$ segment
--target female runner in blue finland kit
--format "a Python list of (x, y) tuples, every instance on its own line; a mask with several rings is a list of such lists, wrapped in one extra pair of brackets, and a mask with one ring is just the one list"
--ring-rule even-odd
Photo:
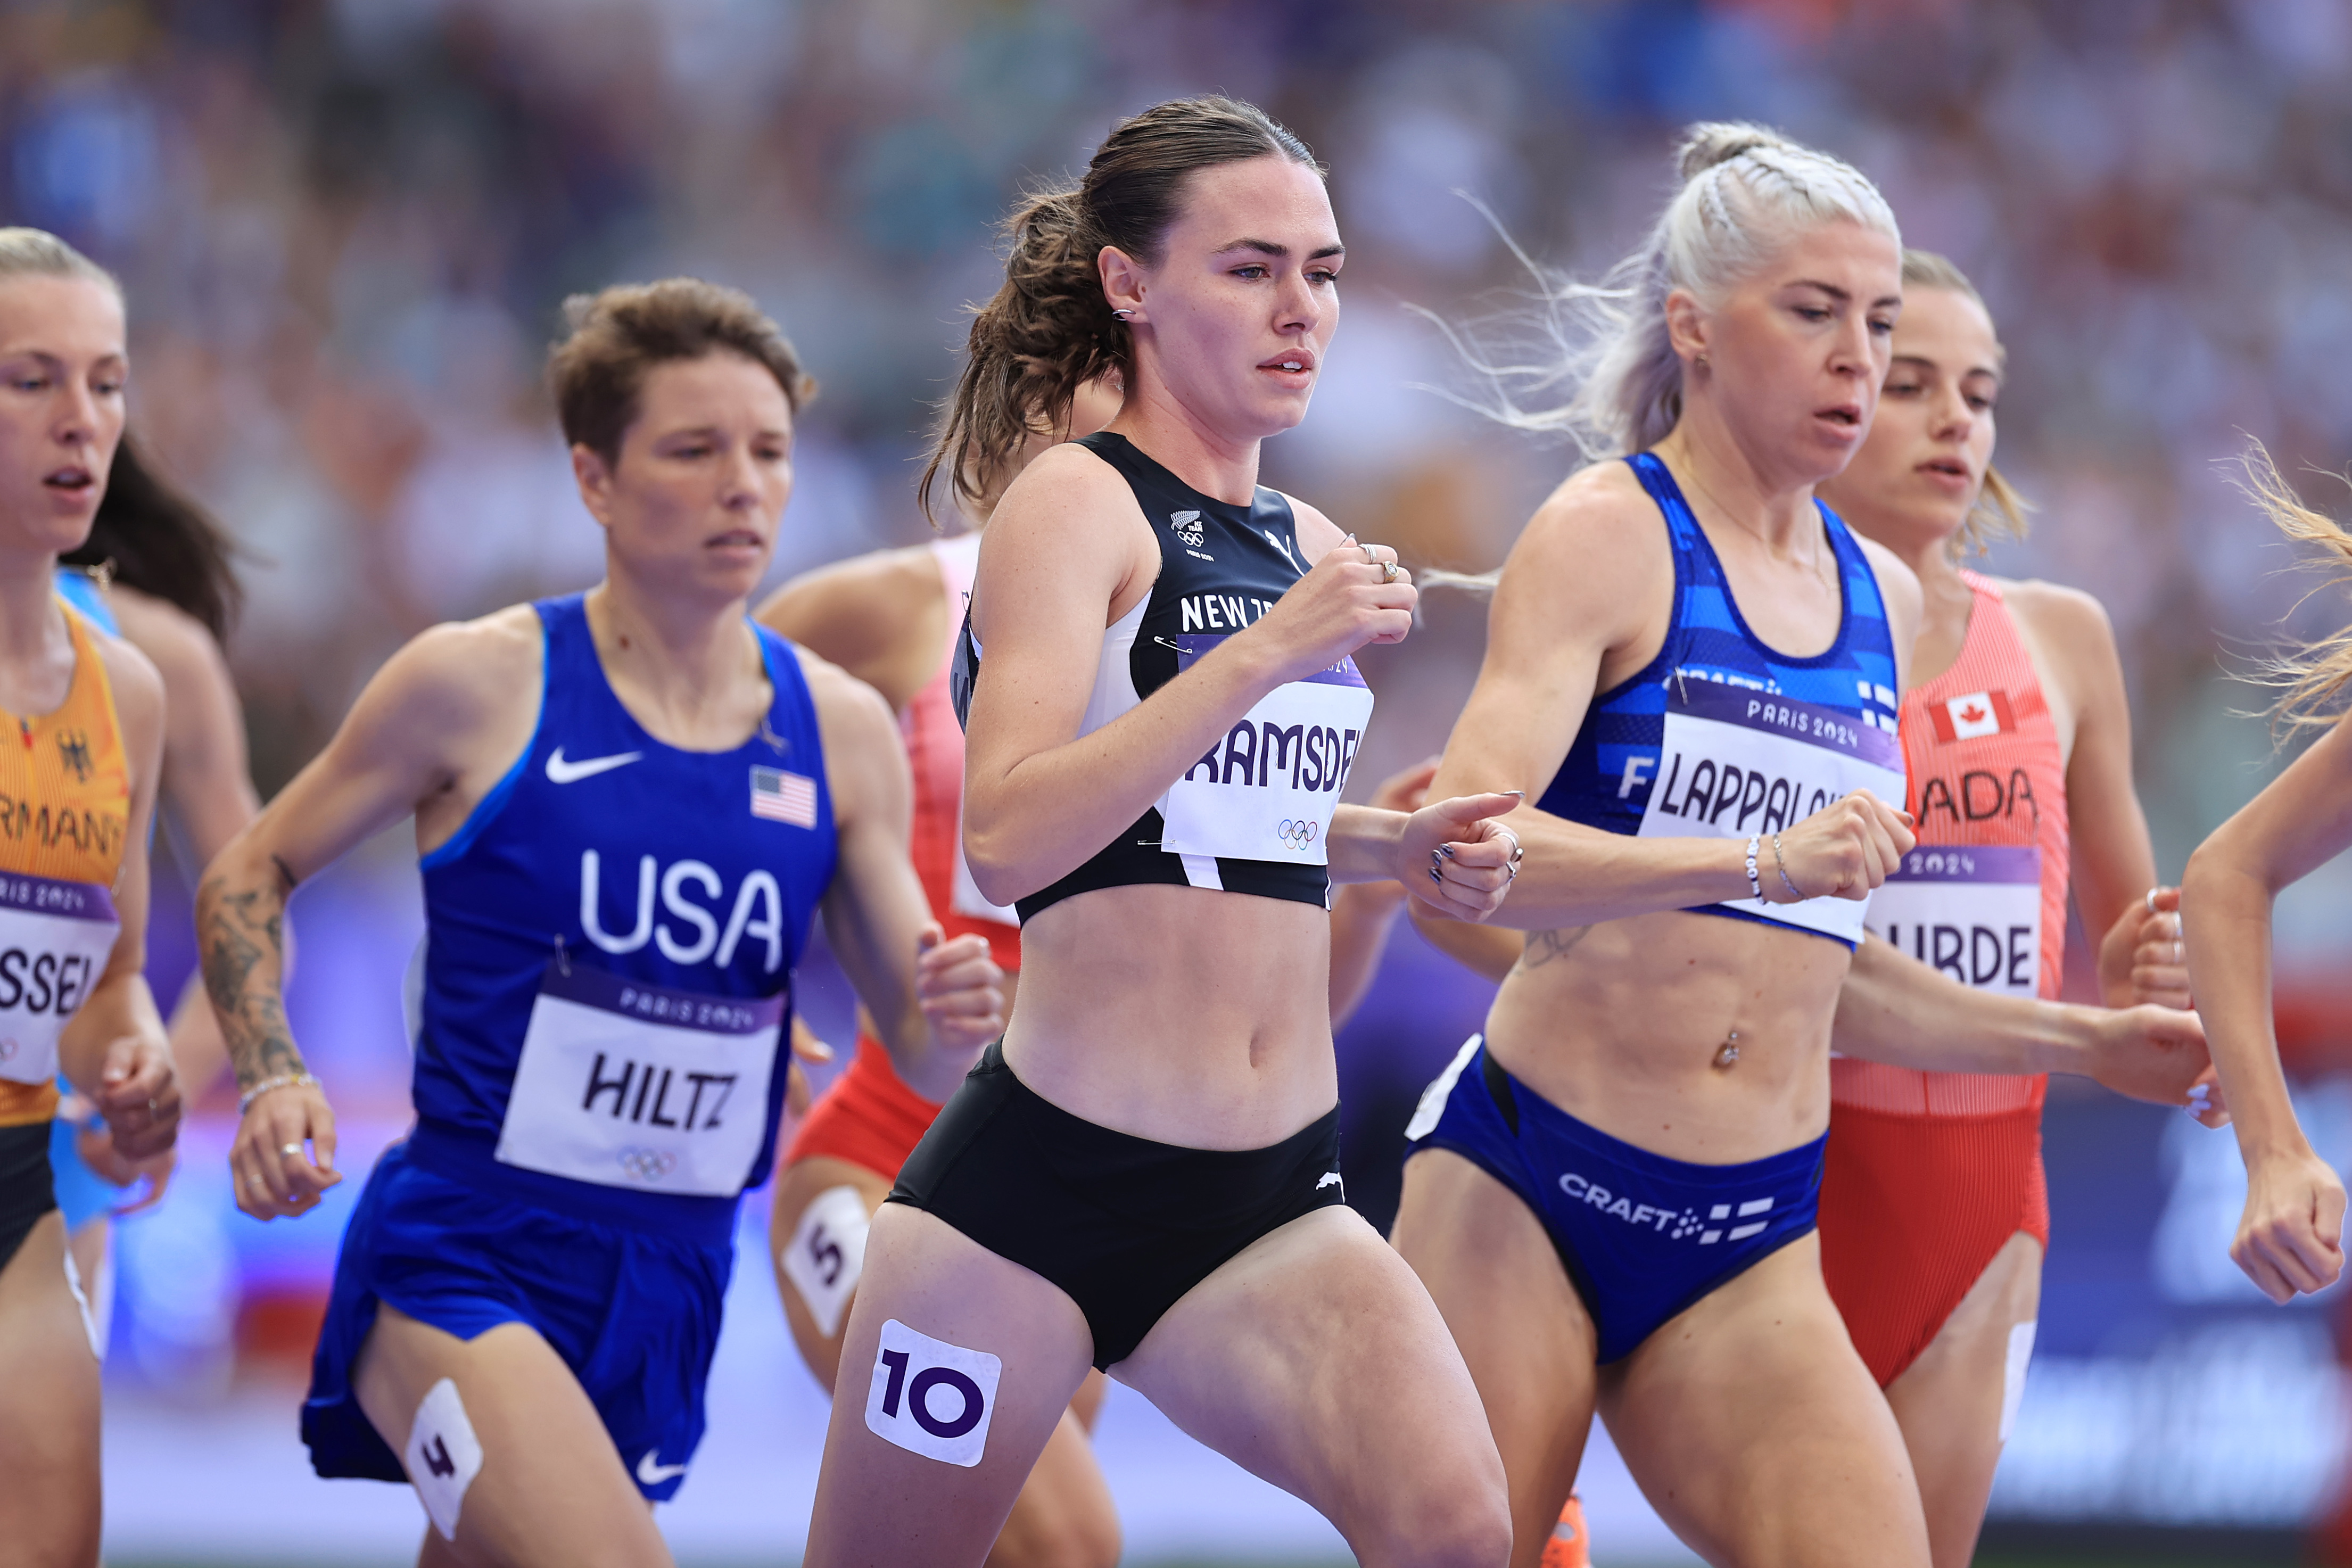
[(1611, 316), (1565, 424), (1596, 449), (1632, 454), (1572, 476), (1531, 521), (1499, 577), (1484, 667), (1434, 781), (1437, 792), (1526, 778), (1549, 782), (1509, 820), (1528, 852), (1504, 920), (1530, 932), (1486, 1025), (1423, 1100), (1393, 1240), (1430, 1288), (1474, 1371), (1510, 1479), (1517, 1568), (1534, 1568), (1573, 1479), (1596, 1404), (1646, 1493), (1682, 1538), (1714, 1563), (1928, 1564), (1924, 1521), (1899, 1431), (1822, 1284), (1813, 1221), (1829, 1106), (1829, 1044), (1915, 1067), (1978, 1071), (2092, 1070), (2118, 1087), (2180, 1104), (2206, 1063), (2193, 1018), (2137, 1009), (2119, 1032), (2053, 1011), (2019, 1030), (2012, 1012), (1961, 1007), (1939, 1027), (1918, 1026), (1915, 979), (1965, 1002), (1965, 993), (1863, 938), (1864, 900), (1911, 847), (1895, 722), (1920, 605), (1916, 581), (1891, 552), (1850, 532), (1812, 494), (1860, 446), (1885, 378), (1900, 291), (1900, 239), (1886, 204), (1856, 171), (1753, 126), (1697, 126), (1681, 150), (1684, 185), (1602, 303)]
[(737, 1194), (769, 1171), (786, 1082), (792, 975), (816, 910), (903, 1078), (941, 1099), (1001, 1022), (995, 968), (977, 937), (940, 944), (908, 858), (909, 783), (894, 721), (875, 692), (746, 620), (790, 491), (793, 416), (811, 387), (776, 327), (737, 292), (683, 279), (574, 300), (550, 372), (583, 500), (607, 533), (607, 578), (597, 589), (426, 632), (385, 665), (330, 746), (210, 868), (198, 907), (207, 985), (235, 1057), (247, 1107), (232, 1155), (241, 1205), (261, 1218), (309, 1212), (334, 1172), (332, 1116), (287, 1030), (279, 984), (279, 921), (293, 886), (405, 812), (415, 813), (428, 917), (413, 1133), (378, 1163), (347, 1230), (302, 1426), (320, 1474), (411, 1480), (430, 1515), (421, 1563), (667, 1564), (645, 1500), (669, 1497), (692, 1461), (731, 1252)]
[(1209, 98), (1162, 104), (1115, 127), (1076, 188), (1034, 195), (1014, 216), (1005, 286), (980, 313), (932, 472), (984, 495), (1041, 418), (1058, 423), (1077, 386), (1115, 366), (1126, 395), (1106, 432), (1038, 454), (1004, 493), (984, 536), (961, 657), (968, 719), (963, 846), (980, 891), (1023, 919), (1021, 995), (1008, 1031), (936, 1118), (874, 1222), (843, 1351), (807, 1563), (978, 1565), (1090, 1363), (1143, 1393), (1187, 1431), (1322, 1510), (1365, 1563), (1499, 1567), (1508, 1548), (1502, 1472), (1459, 1355), (1411, 1270), (1343, 1204), (1327, 984), (1332, 882), (1399, 878), (1436, 910), (1479, 919), (1501, 901), (1515, 846), (1485, 823), (1516, 796), (1443, 800), (1411, 816), (1335, 804), (1371, 704), (1350, 654), (1406, 635), (1414, 592), (1387, 549), (1358, 545), (1316, 510), (1256, 484), (1261, 442), (1303, 417), (1336, 321), (1342, 250), (1318, 168), (1297, 140), (1251, 106)]

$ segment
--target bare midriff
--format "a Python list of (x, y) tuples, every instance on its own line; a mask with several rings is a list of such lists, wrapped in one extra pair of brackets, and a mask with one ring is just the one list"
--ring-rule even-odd
[(1043, 910), (1022, 928), (1022, 995), (1004, 1040), (1005, 1060), (1024, 1086), (1056, 1106), (1091, 1122), (1156, 1142), (1202, 1149), (1255, 1149), (1279, 1142), (1324, 1115), (1338, 1102), (1337, 1075), (1328, 1016), (1329, 920), (1322, 908), (1303, 902), (1182, 886), (1125, 885), (1081, 892)]
[(1553, 1105), (1603, 1132), (1660, 1156), (1697, 1163), (1736, 1163), (1759, 1159), (1801, 1145), (1824, 1132), (1830, 1110), (1828, 1057), (1834, 1006), (1852, 959), (1844, 945), (1817, 935), (1755, 921), (1667, 910), (1622, 919), (1576, 931), (1529, 933), (1527, 955), (1504, 981), (1486, 1024), (1486, 1044), (1498, 1063)]

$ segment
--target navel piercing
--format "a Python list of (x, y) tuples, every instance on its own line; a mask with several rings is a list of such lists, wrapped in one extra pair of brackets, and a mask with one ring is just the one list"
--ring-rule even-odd
[(1736, 1030), (1730, 1032), (1727, 1040), (1715, 1054), (1712, 1064), (1717, 1070), (1729, 1068), (1739, 1058), (1740, 1053), (1737, 1041), (1738, 1037)]

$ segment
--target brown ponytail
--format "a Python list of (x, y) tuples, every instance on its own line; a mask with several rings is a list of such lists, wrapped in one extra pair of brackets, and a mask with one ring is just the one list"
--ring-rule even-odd
[(1005, 282), (992, 300), (973, 310), (966, 363), (941, 416), (917, 493), (926, 517), (935, 519), (933, 491), (944, 472), (957, 499), (978, 508), (1000, 493), (1023, 447), (1031, 437), (1061, 427), (1079, 387), (1112, 370), (1129, 374), (1129, 331), (1110, 314), (1097, 261), (1105, 247), (1117, 247), (1148, 266), (1158, 263), (1163, 237), (1179, 214), (1183, 181), (1198, 170), (1268, 155), (1283, 156), (1323, 173), (1303, 142), (1255, 106), (1216, 95), (1163, 102), (1113, 127), (1078, 183), (1037, 190), (1019, 204), (1003, 226), (1009, 243)]

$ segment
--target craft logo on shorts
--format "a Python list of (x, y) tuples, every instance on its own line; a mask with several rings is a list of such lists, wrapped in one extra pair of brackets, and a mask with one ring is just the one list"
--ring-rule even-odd
[(755, 765), (750, 768), (751, 810), (754, 816), (814, 829), (817, 821), (817, 789), (813, 777), (783, 769)]
[(1938, 739), (1946, 743), (2002, 733), (2015, 733), (2018, 726), (2006, 691), (1990, 690), (1965, 694), (1929, 707), (1927, 712)]
[(1204, 532), (1200, 521), (1202, 514), (1197, 509), (1174, 511), (1170, 518), (1170, 525), (1180, 542), (1190, 547), (1197, 548), (1204, 542)]
[[(1769, 1220), (1755, 1217), (1768, 1214), (1775, 1205), (1771, 1196), (1739, 1202), (1711, 1205), (1704, 1219), (1695, 1207), (1657, 1207), (1634, 1201), (1578, 1173), (1569, 1172), (1558, 1177), (1558, 1185), (1570, 1199), (1589, 1205), (1603, 1214), (1633, 1225), (1653, 1229), (1673, 1240), (1684, 1240), (1696, 1234), (1698, 1246), (1715, 1245), (1726, 1240), (1741, 1241), (1765, 1231)], [(1744, 1222), (1735, 1225), (1725, 1223), (1736, 1219)]]

